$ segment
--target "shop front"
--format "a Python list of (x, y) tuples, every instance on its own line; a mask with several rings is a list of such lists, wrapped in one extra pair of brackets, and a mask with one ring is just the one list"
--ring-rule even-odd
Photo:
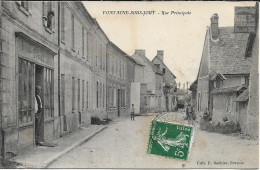
[[(55, 53), (43, 45), (33, 40), (24, 34), (22, 33), (16, 33), (16, 74), (19, 76), (16, 76), (17, 102), (17, 112), (18, 134), (18, 149), (30, 146), (36, 144), (36, 141), (46, 142), (52, 139), (54, 135), (54, 57)], [(36, 92), (36, 87), (41, 89), (40, 93)], [(38, 119), (40, 115), (41, 119)]]

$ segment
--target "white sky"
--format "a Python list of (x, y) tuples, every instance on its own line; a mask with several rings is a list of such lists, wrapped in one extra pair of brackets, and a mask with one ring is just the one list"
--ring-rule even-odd
[[(210, 24), (210, 18), (214, 13), (218, 13), (219, 17), (219, 26), (234, 26), (234, 6), (255, 6), (255, 2), (199, 2), (201, 1), (193, 2), (142, 2), (97, 2), (85, 1), (83, 3), (93, 18), (96, 18), (99, 24), (110, 40), (129, 55), (133, 55), (136, 48), (137, 49), (146, 49), (146, 57), (151, 60), (156, 56), (158, 50), (164, 50), (164, 62), (177, 78), (176, 81), (183, 83), (187, 81), (191, 83), (196, 79), (202, 52), (206, 29)], [(152, 10), (156, 11), (156, 15), (104, 15), (102, 11), (121, 11), (124, 10), (130, 11), (145, 10)], [(192, 15), (166, 15), (158, 14), (162, 11), (190, 11)]]

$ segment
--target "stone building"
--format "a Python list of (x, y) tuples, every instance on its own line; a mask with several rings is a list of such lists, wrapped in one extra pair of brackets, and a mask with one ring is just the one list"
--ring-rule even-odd
[(130, 89), (131, 84), (134, 80), (134, 60), (132, 59), (124, 52), (113, 43), (109, 42), (107, 46), (107, 116), (110, 120), (117, 117), (129, 115), (130, 101), (131, 87)]
[(249, 83), (249, 78), (252, 59), (249, 57), (245, 56), (249, 37), (249, 33), (237, 33), (234, 31), (234, 27), (218, 27), (218, 15), (214, 14), (211, 18), (211, 26), (207, 28), (201, 60), (198, 74), (197, 95), (197, 111), (202, 112), (206, 109), (208, 109), (213, 122), (222, 122), (225, 117), (230, 121), (233, 121), (240, 124), (243, 132), (245, 127), (246, 111), (247, 104), (246, 102), (242, 105), (236, 101), (241, 93), (246, 90)]
[(174, 111), (176, 104), (174, 93), (174, 92), (176, 89), (176, 80), (175, 82), (176, 77), (169, 69), (165, 64), (164, 61), (164, 51), (158, 49), (157, 54), (152, 61), (152, 62), (163, 74), (163, 88), (164, 94), (163, 94), (165, 98), (164, 98), (166, 110), (169, 111)]
[(197, 109), (197, 81), (198, 83), (197, 78), (190, 86), (189, 90), (191, 91), (191, 103), (190, 101), (191, 105), (192, 107), (193, 105), (195, 112)]
[(62, 2), (60, 5), (60, 47), (58, 67), (59, 68), (60, 92), (60, 128), (63, 132), (75, 130), (81, 123), (90, 124), (91, 117), (106, 118), (106, 46), (108, 42), (108, 39), (98, 24), (96, 20), (92, 18), (85, 8), (83, 4), (79, 2)]
[(1, 124), (1, 136), (3, 147), (6, 152), (15, 154), (21, 149), (35, 145), (35, 86), (42, 86), (42, 92), (40, 96), (42, 101), (44, 118), (41, 128), (39, 126), (40, 134), (39, 138), (43, 141), (47, 141), (76, 129), (83, 124), (90, 124), (91, 117), (106, 118), (106, 47), (108, 42), (108, 38), (100, 27), (96, 20), (92, 18), (81, 2), (54, 2), (5, 1), (1, 1), (0, 8), (0, 71), (0, 102)]
[(54, 130), (58, 121), (58, 93), (57, 88), (58, 72), (57, 68), (58, 50), (58, 14), (58, 6), (57, 2), (46, 2), (10, 1), (1, 1), (0, 32), (1, 42), (0, 63), (0, 79), (1, 83), (0, 88), (0, 97), (1, 129), (2, 133), (1, 138), (6, 152), (15, 153), (20, 149), (29, 146), (34, 145), (35, 141), (34, 111), (35, 89), (36, 84), (42, 86), (42, 94), (41, 96), (44, 107), (43, 111), (45, 115), (43, 126), (41, 127), (42, 135), (39, 137), (48, 140), (58, 134)]
[[(136, 59), (135, 78), (135, 83), (136, 83), (134, 88), (138, 88), (136, 86), (140, 86), (138, 89), (140, 89), (140, 95), (141, 93), (140, 100), (140, 113), (144, 113), (144, 108), (147, 104), (147, 108), (149, 112), (154, 112), (165, 111), (165, 104), (162, 104), (165, 102), (163, 98), (163, 75), (160, 71), (145, 55), (145, 50), (135, 50), (135, 53), (131, 56), (135, 61)], [(133, 103), (135, 103), (134, 100)]]
[[(255, 35), (253, 35), (253, 42), (251, 54), (252, 60), (252, 66), (250, 72), (249, 86), (248, 91), (249, 91), (248, 98), (248, 106), (246, 124), (246, 133), (250, 136), (255, 138), (259, 138), (259, 64), (258, 66), (259, 58), (259, 18), (256, 18), (256, 30), (257, 30)], [(259, 16), (259, 4), (257, 1), (256, 8), (256, 16)]]

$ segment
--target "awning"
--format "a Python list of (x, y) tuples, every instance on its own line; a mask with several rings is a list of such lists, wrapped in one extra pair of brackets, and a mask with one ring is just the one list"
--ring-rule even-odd
[(217, 78), (215, 77), (219, 77), (223, 80), (226, 80), (226, 77), (222, 74), (218, 73), (214, 75), (213, 75), (211, 79), (211, 80), (215, 80)]
[(248, 89), (247, 89), (242, 92), (244, 93), (242, 93), (236, 98), (235, 102), (243, 102), (248, 100), (249, 98), (249, 93)]

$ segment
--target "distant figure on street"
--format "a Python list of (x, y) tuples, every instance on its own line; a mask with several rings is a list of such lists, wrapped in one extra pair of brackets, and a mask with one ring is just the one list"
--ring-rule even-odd
[(135, 109), (134, 104), (132, 104), (131, 111), (131, 120), (134, 120), (135, 113)]
[(189, 124), (192, 124), (193, 126), (193, 117), (192, 108), (190, 104), (191, 103), (188, 103), (186, 109), (186, 114)]
[(38, 84), (35, 89), (35, 133), (36, 145), (42, 145), (43, 143), (44, 142), (40, 141), (40, 129), (42, 126), (43, 121), (42, 118), (43, 120), (43, 116), (42, 109), (43, 109), (42, 105), (42, 101), (40, 96), (41, 92), (41, 88)]
[(148, 106), (146, 102), (145, 106), (144, 110), (145, 108), (145, 115), (147, 112)]
[(207, 108), (205, 108), (203, 115), (203, 119), (205, 120), (209, 120), (209, 113)]

